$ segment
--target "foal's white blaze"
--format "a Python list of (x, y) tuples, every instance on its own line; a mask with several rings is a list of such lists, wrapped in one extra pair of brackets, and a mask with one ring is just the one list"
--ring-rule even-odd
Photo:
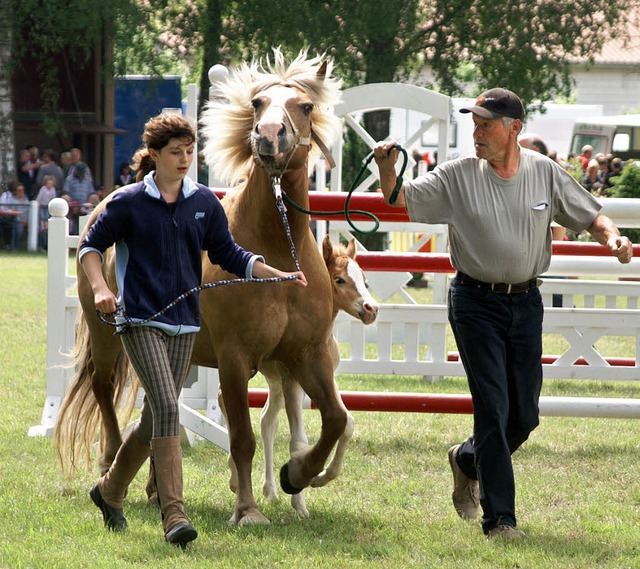
[(349, 259), (347, 267), (347, 273), (355, 285), (357, 291), (361, 297), (362, 307), (368, 316), (364, 322), (368, 324), (372, 322), (376, 317), (379, 310), (379, 305), (372, 296), (367, 288), (363, 273), (361, 269), (355, 260)]

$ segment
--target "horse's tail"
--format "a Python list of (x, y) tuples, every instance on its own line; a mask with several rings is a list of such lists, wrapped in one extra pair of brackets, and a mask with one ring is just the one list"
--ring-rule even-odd
[[(58, 413), (54, 437), (55, 444), (63, 473), (72, 475), (77, 469), (78, 461), (84, 451), (85, 466), (90, 467), (92, 447), (98, 437), (101, 450), (103, 446), (103, 434), (100, 429), (101, 421), (101, 412), (92, 389), (92, 377), (95, 369), (92, 355), (89, 326), (82, 310), (80, 310), (76, 331), (76, 343), (73, 351), (70, 355), (72, 359), (70, 364), (75, 370), (73, 379), (66, 392)], [(114, 395), (113, 401), (116, 409), (120, 408), (122, 421), (128, 421), (134, 407), (139, 385), (139, 381), (135, 373), (131, 373), (131, 367), (124, 350), (120, 350), (112, 368), (112, 375)]]

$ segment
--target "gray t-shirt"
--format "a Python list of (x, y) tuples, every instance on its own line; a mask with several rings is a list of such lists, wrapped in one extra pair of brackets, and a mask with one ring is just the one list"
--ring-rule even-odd
[(471, 156), (445, 162), (426, 175), (404, 183), (407, 208), (410, 219), (416, 222), (448, 224), (451, 261), (455, 268), (478, 280), (487, 282), (518, 283), (537, 277), (548, 269), (551, 255), (551, 234), (550, 225), (552, 221), (575, 231), (580, 231), (590, 226), (601, 208), (597, 200), (554, 161), (534, 151), (521, 149), (520, 165), (516, 174), (508, 179), (500, 178), (486, 160)]

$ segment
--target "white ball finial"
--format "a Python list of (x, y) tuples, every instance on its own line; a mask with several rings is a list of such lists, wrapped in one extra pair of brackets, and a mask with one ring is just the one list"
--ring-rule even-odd
[(213, 101), (218, 100), (224, 100), (225, 98), (219, 86), (229, 77), (229, 70), (223, 65), (219, 64), (215, 64), (208, 70), (208, 77), (211, 84), (209, 91), (209, 100)]
[(220, 64), (216, 64), (209, 68), (208, 75), (209, 80), (212, 85), (224, 81), (229, 75), (229, 71), (224, 65)]
[(48, 205), (48, 211), (52, 217), (65, 217), (69, 210), (69, 204), (65, 199), (61, 198), (53, 198)]

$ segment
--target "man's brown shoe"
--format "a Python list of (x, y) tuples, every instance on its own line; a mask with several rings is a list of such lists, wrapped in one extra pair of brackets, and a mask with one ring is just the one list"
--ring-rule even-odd
[(487, 539), (509, 539), (507, 540), (516, 539), (522, 539), (526, 538), (526, 534), (522, 531), (517, 529), (511, 525), (501, 524), (491, 529), (487, 534)]
[(448, 452), (448, 456), (454, 479), (454, 489), (452, 495), (453, 504), (459, 516), (463, 519), (468, 520), (475, 519), (479, 513), (479, 495), (478, 482), (466, 476), (462, 471), (458, 465), (455, 458), (460, 445), (453, 445)]

